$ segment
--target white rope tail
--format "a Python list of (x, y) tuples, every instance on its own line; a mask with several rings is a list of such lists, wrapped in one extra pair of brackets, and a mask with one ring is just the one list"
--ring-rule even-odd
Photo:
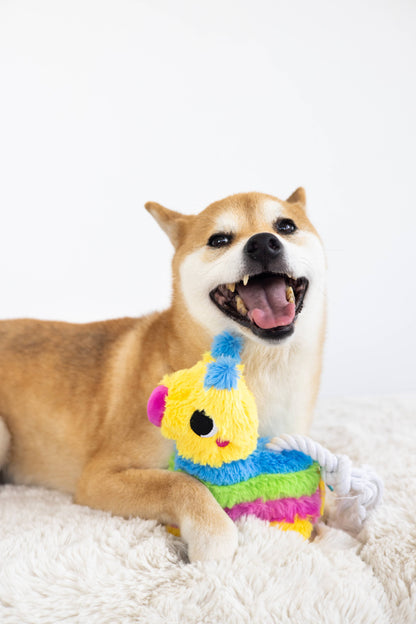
[(267, 446), (270, 449), (277, 452), (284, 450), (298, 450), (309, 456), (320, 464), (322, 471), (322, 477), (326, 484), (333, 490), (337, 497), (336, 502), (336, 510), (333, 524), (339, 528), (355, 532), (359, 531), (367, 517), (367, 512), (375, 508), (380, 503), (383, 491), (383, 483), (379, 476), (368, 466), (363, 466), (359, 468), (353, 467), (350, 458), (345, 455), (335, 455), (316, 442), (305, 436), (299, 435), (284, 435), (271, 439)]

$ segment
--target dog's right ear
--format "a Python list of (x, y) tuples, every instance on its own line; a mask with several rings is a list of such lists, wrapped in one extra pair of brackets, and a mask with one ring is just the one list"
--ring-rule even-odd
[(181, 239), (186, 220), (190, 218), (189, 216), (170, 210), (163, 206), (155, 202), (147, 202), (145, 205), (146, 210), (151, 214), (168, 236), (175, 248), (177, 247)]

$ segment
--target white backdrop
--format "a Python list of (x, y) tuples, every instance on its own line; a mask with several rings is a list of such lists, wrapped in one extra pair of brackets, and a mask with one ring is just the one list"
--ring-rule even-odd
[(24, 316), (83, 321), (138, 314), (169, 305), (170, 243), (141, 206), (152, 199), (179, 211), (197, 212), (213, 201), (234, 192), (257, 190), (286, 197), (300, 184), (308, 191), (310, 216), (324, 237), (329, 263), (329, 324), (322, 394), (377, 394), (415, 390), (415, 207), (414, 192), (416, 129), (416, 3), (412, 0), (320, 1), (246, 0), (112, 0), (0, 0), (0, 318)]

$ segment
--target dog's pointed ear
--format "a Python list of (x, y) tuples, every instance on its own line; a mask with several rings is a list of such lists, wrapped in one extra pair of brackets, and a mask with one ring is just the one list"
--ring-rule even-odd
[(146, 210), (150, 213), (168, 236), (175, 248), (178, 247), (186, 220), (190, 217), (169, 209), (155, 202), (147, 202), (145, 205)]
[(299, 205), (304, 209), (306, 209), (306, 195), (305, 191), (303, 187), (298, 187), (290, 196), (286, 201), (289, 203), (295, 203)]

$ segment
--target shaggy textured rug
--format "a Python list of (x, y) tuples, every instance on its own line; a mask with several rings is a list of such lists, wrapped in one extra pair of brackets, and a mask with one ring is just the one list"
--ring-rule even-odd
[(314, 542), (305, 542), (298, 534), (281, 532), (253, 518), (239, 521), (239, 548), (233, 560), (189, 565), (183, 543), (155, 522), (136, 519), (126, 520), (72, 504), (68, 496), (38, 488), (4, 486), (0, 487), (0, 623), (5, 624), (54, 624), (59, 622), (104, 623), (213, 623), (392, 624), (416, 624), (416, 397), (368, 399), (325, 400), (319, 406), (312, 436), (334, 452), (349, 454), (355, 464), (369, 463), (385, 480), (384, 502), (372, 515), (359, 535), (354, 538), (339, 530), (321, 524)]

